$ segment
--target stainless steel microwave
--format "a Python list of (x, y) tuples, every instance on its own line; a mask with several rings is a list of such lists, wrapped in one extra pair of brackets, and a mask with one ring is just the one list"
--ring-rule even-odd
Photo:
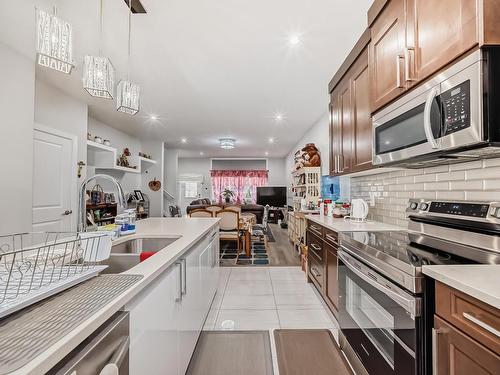
[(436, 164), (445, 164), (490, 157), (500, 156), (500, 100), (500, 47), (476, 50), (377, 113), (373, 117), (373, 136), (372, 161), (374, 165), (390, 165), (416, 168)]

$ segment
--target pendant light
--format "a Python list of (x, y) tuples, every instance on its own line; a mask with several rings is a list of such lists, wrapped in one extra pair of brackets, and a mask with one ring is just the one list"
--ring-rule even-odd
[(132, 115), (134, 115), (139, 112), (140, 104), (140, 88), (137, 84), (130, 82), (130, 66), (131, 44), (131, 19), (132, 13), (131, 6), (132, 0), (128, 0), (129, 4), (128, 21), (128, 50), (127, 73), (127, 80), (121, 80), (118, 85), (117, 92), (117, 111), (126, 113)]
[(36, 8), (36, 23), (37, 35), (36, 54), (37, 64), (63, 73), (70, 74), (74, 65), (72, 58), (72, 28), (71, 24), (57, 17), (57, 10), (54, 5), (53, 14), (44, 11)]
[(103, 21), (103, 0), (100, 0), (100, 43), (99, 56), (85, 55), (84, 60), (83, 87), (91, 96), (109, 99), (113, 99), (114, 93), (114, 78), (115, 70), (110, 60), (106, 57), (102, 57)]

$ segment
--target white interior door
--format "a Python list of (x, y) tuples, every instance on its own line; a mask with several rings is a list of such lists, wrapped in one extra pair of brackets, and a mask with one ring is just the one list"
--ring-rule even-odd
[(73, 217), (77, 215), (73, 210), (72, 195), (76, 197), (76, 191), (73, 195), (76, 178), (73, 174), (74, 154), (74, 143), (71, 138), (59, 135), (48, 130), (42, 130), (34, 129), (33, 195), (33, 231), (73, 231)]

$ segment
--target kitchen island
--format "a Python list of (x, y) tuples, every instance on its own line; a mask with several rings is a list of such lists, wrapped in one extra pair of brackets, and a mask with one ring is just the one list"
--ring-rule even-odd
[[(169, 355), (176, 359), (176, 363), (169, 363), (169, 358), (161, 358), (164, 364), (176, 372), (178, 368), (186, 367), (216, 290), (218, 275), (218, 219), (204, 218), (152, 218), (137, 222), (137, 234), (120, 237), (112, 243), (114, 247), (127, 241), (148, 238), (172, 238), (170, 244), (157, 252), (152, 256), (122, 274), (140, 275), (140, 280), (117, 296), (89, 317), (79, 323), (75, 329), (48, 346), (28, 363), (10, 374), (44, 374), (57, 364), (118, 311), (123, 310), (130, 312), (130, 373), (160, 373), (158, 367), (152, 372), (145, 371), (159, 358), (148, 358), (147, 354), (138, 351), (149, 349), (142, 340), (147, 340), (147, 345), (152, 345), (178, 348)], [(162, 333), (172, 333), (166, 324), (174, 324), (179, 328), (174, 337), (161, 336)], [(164, 316), (162, 308), (168, 309), (174, 315)], [(170, 342), (152, 341), (152, 338), (170, 340)], [(68, 292), (63, 292), (56, 300)], [(169, 292), (175, 295), (170, 299)], [(143, 371), (136, 372), (141, 366)], [(16, 315), (8, 319), (16, 319)], [(184, 358), (181, 362), (181, 353)]]

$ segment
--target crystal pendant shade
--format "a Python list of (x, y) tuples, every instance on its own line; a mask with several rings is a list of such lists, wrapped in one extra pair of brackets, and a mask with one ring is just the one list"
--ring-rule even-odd
[(85, 55), (84, 62), (83, 85), (85, 90), (92, 96), (102, 98), (113, 99), (114, 95), (114, 86), (115, 78), (114, 80), (115, 71), (111, 61), (106, 57)]
[(123, 112), (132, 115), (134, 115), (139, 112), (140, 104), (140, 88), (137, 84), (127, 81), (119, 81), (117, 92), (117, 111)]
[(36, 25), (37, 33), (36, 56), (38, 64), (45, 67), (68, 74), (70, 74), (74, 66), (72, 58), (72, 25), (65, 21), (40, 9), (36, 9)]
[(221, 149), (233, 149), (235, 146), (235, 139), (229, 138), (221, 138), (223, 139), (219, 139)]

